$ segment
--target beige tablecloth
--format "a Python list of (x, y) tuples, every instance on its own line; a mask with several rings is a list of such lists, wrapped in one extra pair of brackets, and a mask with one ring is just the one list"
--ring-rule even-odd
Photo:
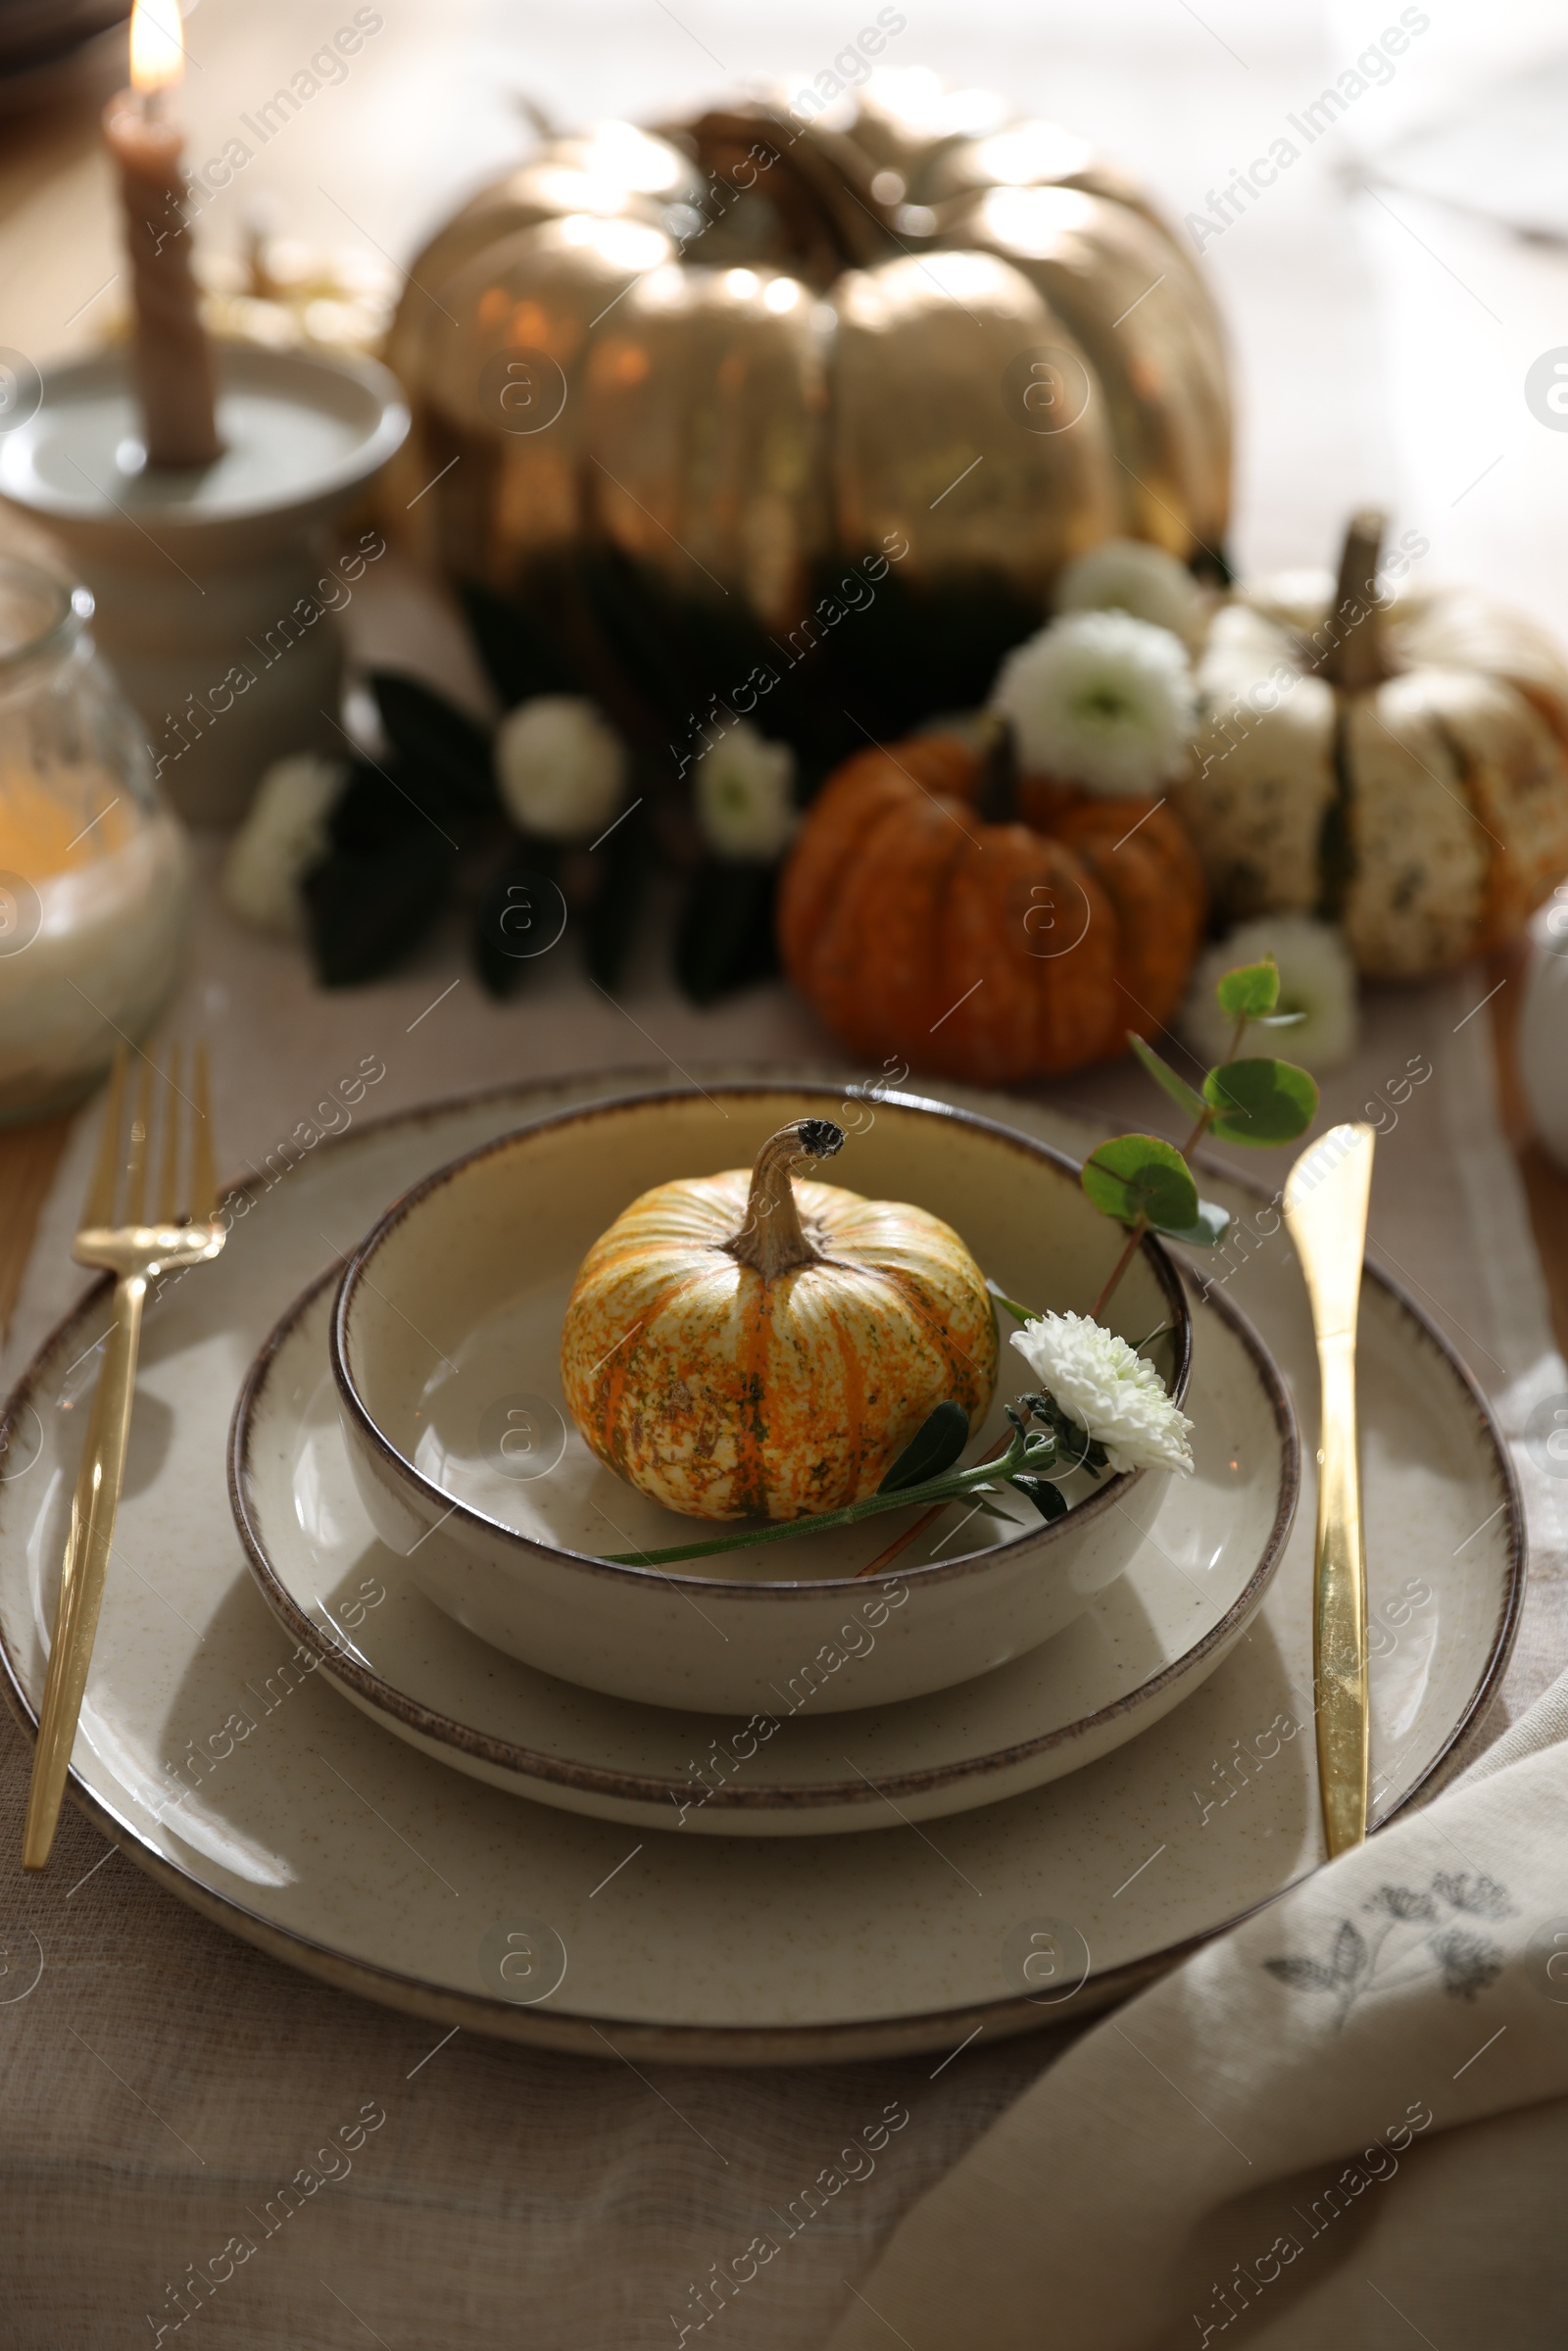
[[(143, 1880), (73, 1816), (47, 1878), (24, 1883), (17, 1863), (27, 1748), (7, 1719), (0, 1722), (0, 1916), (19, 1984), (30, 1928), (46, 1958), (36, 1989), (0, 2009), (0, 2183), (7, 2244), (0, 2344), (87, 2351), (175, 2326), (187, 2266), (205, 2267), (337, 2126), (368, 2105), (386, 2115), (343, 2176), (246, 2261), (198, 2321), (213, 2344), (324, 2350), (373, 2336), (398, 2351), (501, 2341), (578, 2351), (671, 2341), (696, 2313), (690, 2290), (757, 2234), (893, 2100), (910, 2116), (863, 2178), (801, 2231), (710, 2330), (738, 2351), (803, 2351), (821, 2340), (901, 2219), (1049, 2064), (1058, 2041), (978, 2044), (932, 2079), (935, 2061), (735, 2075), (545, 2059), (461, 2033), (435, 2051), (439, 2031), (325, 1990), (231, 1941)], [(829, 1043), (779, 989), (699, 1015), (674, 998), (654, 950), (617, 1007), (561, 964), (513, 1006), (489, 1004), (466, 974), (458, 941), (438, 942), (414, 970), (377, 989), (322, 998), (294, 950), (237, 931), (208, 892), (186, 1004), (217, 1039), (217, 1117), (227, 1163), (259, 1162), (336, 1072), (368, 1052), (386, 1062), (382, 1109), (511, 1077), (627, 1062), (689, 1071), (745, 1054), (820, 1055)], [(1416, 1054), (1436, 1067), (1380, 1147), (1373, 1243), (1465, 1351), (1513, 1429), (1568, 1377), (1551, 1349), (1514, 1166), (1494, 1124), (1487, 1017), (1465, 1018), (1487, 984), (1468, 975), (1445, 988), (1373, 1000), (1357, 1064), (1326, 1087), (1325, 1117), (1353, 1114)], [(1538, 1575), (1499, 1716), (1519, 1711), (1568, 1654), (1554, 1488), (1520, 1450), (1534, 1520)], [(76, 1287), (66, 1247), (91, 1136), (84, 1120), (49, 1204), (9, 1347), (15, 1365)], [(1117, 1067), (1058, 1088), (1052, 1098), (1112, 1122), (1152, 1111), (1146, 1080)], [(948, 2267), (963, 2262), (973, 2231), (917, 2229)], [(922, 2334), (896, 2324), (919, 2351), (968, 2330)]]
[[(73, 1817), (42, 1885), (17, 1869), (26, 1750), (0, 1722), (0, 2351), (88, 2351), (184, 2334), (232, 2351), (324, 2351), (374, 2340), (390, 2351), (596, 2351), (677, 2342), (698, 2287), (893, 2101), (910, 2116), (877, 2158), (703, 2335), (740, 2351), (808, 2351), (850, 2310), (857, 2343), (1199, 2341), (1234, 2263), (1255, 2272), (1281, 2223), (1245, 2203), (1205, 2239), (1203, 2222), (1247, 2183), (1145, 2101), (1180, 2097), (1115, 2036), (1127, 2031), (1273, 2180), (1298, 2150), (1308, 2211), (1331, 2174), (1419, 2098), (1434, 2109), (1416, 2143), (1452, 2192), (1403, 2204), (1416, 2161), (1333, 2225), (1332, 2266), (1408, 2210), (1396, 2263), (1369, 2265), (1361, 2335), (1339, 2304), (1310, 2305), (1289, 2343), (1514, 2342), (1518, 2290), (1480, 2315), (1410, 2293), (1402, 2267), (1436, 2263), (1465, 2196), (1503, 2258), (1541, 2262), (1491, 2198), (1484, 2136), (1448, 2131), (1522, 2032), (1508, 1979), (1408, 2043), (1374, 2001), (1338, 2037), (1270, 2050), (1290, 1996), (1256, 1959), (1320, 1949), (1322, 1925), (1265, 1922), (1089, 2036), (1055, 2073), (1046, 2039), (971, 2048), (933, 2079), (934, 2062), (732, 2076), (549, 2059), (431, 2029), (322, 1989), (239, 1946), (158, 1891)], [(1202, 254), (1234, 324), (1243, 411), (1237, 550), (1247, 563), (1324, 561), (1350, 505), (1385, 498), (1433, 540), (1432, 572), (1469, 575), (1568, 621), (1560, 560), (1564, 444), (1529, 419), (1516, 379), (1530, 357), (1560, 341), (1561, 262), (1402, 197), (1349, 196), (1368, 143), (1549, 37), (1522, 0), (1465, 17), (1438, 13), (1397, 73)], [(780, 4), (506, 13), (481, 0), (408, 1), (337, 88), (256, 160), (242, 190), (278, 198), (289, 229), (404, 253), (457, 188), (513, 148), (508, 87), (526, 87), (567, 121), (613, 109), (648, 116), (768, 66), (816, 71), (843, 45), (849, 19)], [(229, 1164), (262, 1158), (344, 1066), (378, 1053), (386, 1108), (502, 1078), (626, 1061), (662, 1067), (824, 1049), (807, 1016), (774, 992), (700, 1016), (676, 1002), (652, 958), (612, 1006), (559, 969), (509, 1009), (481, 999), (448, 939), (392, 986), (321, 999), (290, 951), (237, 934), (209, 904), (186, 1009), (220, 1040), (218, 1112)], [(1385, 22), (1366, 0), (1256, 10), (1141, 0), (1069, 19), (937, 1), (911, 19), (897, 61), (994, 85), (1138, 159), (1178, 220), (1343, 70)], [(1327, 1090), (1328, 1114), (1350, 1115), (1417, 1052), (1439, 1070), (1380, 1151), (1374, 1243), (1454, 1339), (1515, 1430), (1568, 1380), (1550, 1346), (1515, 1171), (1495, 1130), (1481, 981), (1374, 1004), (1356, 1069)], [(90, 114), (70, 130), (21, 125), (0, 160), (8, 341), (41, 357), (92, 338), (116, 259)], [(321, 41), (315, 0), (206, 0), (190, 21), (193, 68), (183, 100), (201, 153)], [(344, 2175), (270, 2239), (196, 2315), (186, 2278), (349, 2117), (384, 2113)], [(1568, 1657), (1557, 1493), (1524, 1458), (1538, 1574), (1499, 1715), (1517, 1713)], [(455, 682), (460, 654), (387, 571), (353, 612), (379, 653)], [(71, 1293), (65, 1244), (81, 1182), (81, 1137), (49, 1209), (10, 1345), (18, 1360)], [(1109, 1122), (1149, 1097), (1116, 1071), (1060, 1090)], [(1403, 1829), (1415, 1891), (1444, 1866), (1436, 1813)], [(1358, 1917), (1366, 1886), (1328, 1874), (1301, 1897)], [(1493, 1938), (1523, 1949), (1519, 1838), (1496, 1868), (1519, 1911)], [(1291, 2110), (1298, 2136), (1250, 2131), (1249, 2094)], [(32, 1930), (46, 1966), (25, 1998), (14, 1951)], [(921, 2205), (978, 2141), (987, 2167)], [(1446, 2087), (1496, 2020), (1508, 2034)], [(1044, 2073), (1038, 2103), (984, 2136)], [(1529, 1782), (1528, 1829), (1539, 1868), (1540, 1787)], [(1378, 1878), (1385, 1839), (1352, 1868)], [(912, 2210), (886, 2273), (873, 2265)], [(1257, 2326), (1285, 2299), (1262, 2287)], [(235, 241), (238, 209), (208, 232)]]
[(1568, 1793), (1568, 1677), (1564, 1677), (1452, 1792), (1332, 1866), (1085, 2036), (908, 2216), (883, 2262), (858, 2283), (829, 2351), (878, 2351), (892, 2336), (913, 2351), (983, 2342), (990, 2351), (1034, 2351), (1043, 2342), (1148, 2351), (1235, 2340), (1264, 2351), (1379, 2351), (1416, 2337), (1437, 2351), (1463, 2344), (1555, 2351), (1568, 2334), (1568, 2264), (1562, 2259), (1562, 2200), (1568, 2170), (1568, 1889), (1560, 1835)]

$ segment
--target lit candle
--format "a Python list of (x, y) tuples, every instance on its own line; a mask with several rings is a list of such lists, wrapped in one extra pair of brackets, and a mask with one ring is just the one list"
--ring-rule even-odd
[(215, 417), (215, 380), (211, 348), (199, 318), (197, 286), (191, 266), (180, 131), (161, 115), (163, 96), (182, 75), (184, 55), (178, 0), (134, 0), (129, 37), (132, 88), (112, 99), (103, 117), (106, 142), (119, 171), (134, 306), (133, 368), (142, 414), (147, 464), (153, 467), (189, 467), (209, 464), (221, 453)]

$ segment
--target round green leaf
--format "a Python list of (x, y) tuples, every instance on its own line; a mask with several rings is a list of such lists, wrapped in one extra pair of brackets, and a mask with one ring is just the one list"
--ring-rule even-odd
[(1234, 1060), (1210, 1071), (1203, 1085), (1204, 1100), (1218, 1112), (1211, 1131), (1219, 1139), (1245, 1145), (1263, 1147), (1291, 1142), (1305, 1131), (1316, 1113), (1319, 1097), (1317, 1085), (1307, 1072), (1288, 1062), (1267, 1058)]
[(1184, 1229), (1197, 1220), (1199, 1204), (1196, 1185), (1183, 1157), (1173, 1146), (1159, 1138), (1136, 1134), (1119, 1137), (1099, 1147), (1084, 1166), (1081, 1181), (1087, 1196), (1103, 1213), (1131, 1226), (1141, 1218), (1159, 1229)]
[(1160, 1227), (1164, 1237), (1193, 1248), (1211, 1248), (1219, 1246), (1223, 1241), (1230, 1222), (1229, 1213), (1215, 1203), (1200, 1200), (1197, 1219), (1187, 1228)]
[(1233, 1019), (1259, 1017), (1273, 1012), (1279, 996), (1279, 971), (1271, 955), (1258, 962), (1235, 967), (1223, 974), (1216, 985), (1216, 998), (1221, 1010)]

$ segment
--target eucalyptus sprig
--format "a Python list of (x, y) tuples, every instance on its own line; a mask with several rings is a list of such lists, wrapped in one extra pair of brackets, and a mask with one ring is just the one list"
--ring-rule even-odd
[(1310, 1125), (1318, 1107), (1318, 1087), (1307, 1071), (1292, 1063), (1267, 1056), (1240, 1056), (1248, 1027), (1284, 1028), (1297, 1024), (1304, 1015), (1276, 1012), (1280, 984), (1277, 964), (1271, 956), (1226, 971), (1216, 985), (1216, 1001), (1234, 1025), (1229, 1055), (1205, 1074), (1200, 1090), (1193, 1087), (1141, 1038), (1129, 1032), (1131, 1049), (1164, 1093), (1195, 1122), (1180, 1149), (1161, 1138), (1136, 1133), (1115, 1138), (1095, 1150), (1082, 1170), (1082, 1187), (1096, 1206), (1128, 1229), (1128, 1239), (1091, 1312), (1098, 1321), (1145, 1235), (1151, 1231), (1193, 1248), (1213, 1248), (1222, 1242), (1230, 1221), (1227, 1210), (1200, 1197), (1187, 1157), (1204, 1137), (1262, 1149), (1294, 1141)]
[(940, 1506), (974, 1494), (984, 1506), (999, 1485), (1014, 1486), (1049, 1523), (1062, 1516), (1070, 1505), (1048, 1472), (1105, 1468), (1106, 1454), (1050, 1396), (1035, 1394), (1004, 1407), (1011, 1430), (1004, 1448), (990, 1459), (964, 1467), (955, 1466), (970, 1436), (967, 1415), (956, 1401), (939, 1404), (890, 1468), (875, 1494), (846, 1507), (697, 1543), (603, 1556), (612, 1564), (662, 1566), (779, 1542), (855, 1524), (889, 1510)]

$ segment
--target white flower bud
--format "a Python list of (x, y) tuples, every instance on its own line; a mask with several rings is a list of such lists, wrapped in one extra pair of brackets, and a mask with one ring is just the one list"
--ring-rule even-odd
[(1178, 771), (1185, 758), (1197, 712), (1196, 689), (1184, 647), (1169, 631), (1118, 612), (1087, 612), (1058, 618), (1005, 657), (993, 691), (992, 706), (1012, 724), (1021, 768), (1109, 796), (1153, 794)]
[(795, 759), (788, 745), (768, 741), (742, 719), (697, 760), (694, 772), (695, 800), (698, 822), (708, 845), (723, 857), (765, 862), (781, 854), (798, 822), (793, 794)]
[(299, 933), (305, 925), (300, 881), (326, 850), (328, 816), (347, 776), (343, 761), (312, 752), (277, 760), (265, 771), (245, 819), (228, 850), (221, 876), (221, 894), (231, 912), (260, 930), (285, 935)]
[(1056, 613), (1114, 609), (1174, 633), (1193, 652), (1202, 643), (1211, 602), (1184, 564), (1166, 551), (1146, 541), (1111, 538), (1070, 562), (1056, 579), (1054, 601)]
[(519, 829), (554, 841), (587, 840), (599, 834), (619, 812), (626, 794), (627, 760), (624, 746), (596, 706), (582, 697), (537, 696), (507, 714), (498, 729), (493, 750), (500, 798)]

